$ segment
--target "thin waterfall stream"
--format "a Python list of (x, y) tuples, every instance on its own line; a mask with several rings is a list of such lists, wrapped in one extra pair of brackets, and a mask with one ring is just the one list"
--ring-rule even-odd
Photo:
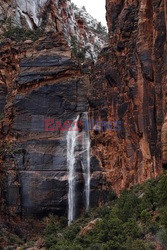
[[(76, 159), (76, 147), (79, 145), (78, 138), (81, 134), (82, 138), (82, 154), (81, 161), (82, 169), (84, 180), (84, 186), (85, 202), (85, 206), (87, 211), (89, 210), (90, 202), (90, 140), (89, 129), (85, 130), (82, 131), (80, 135), (79, 131), (78, 127), (77, 129), (79, 119), (79, 115), (78, 115), (74, 122), (75, 125), (71, 131), (68, 131), (67, 136), (67, 157), (68, 179), (68, 186), (69, 184), (68, 191), (68, 225), (69, 225), (75, 220), (76, 212), (76, 189), (75, 191), (76, 185), (76, 171), (75, 167)], [(88, 122), (88, 115), (85, 111), (85, 113), (83, 113), (83, 117), (86, 122)]]
[(68, 183), (69, 187), (68, 196), (68, 224), (70, 225), (73, 221), (75, 218), (75, 190), (76, 182), (75, 177), (76, 179), (75, 162), (75, 148), (77, 144), (77, 137), (79, 132), (77, 128), (75, 127), (78, 125), (76, 125), (79, 119), (79, 115), (78, 115), (75, 121), (75, 126), (72, 131), (68, 131), (67, 136), (67, 158), (68, 176)]

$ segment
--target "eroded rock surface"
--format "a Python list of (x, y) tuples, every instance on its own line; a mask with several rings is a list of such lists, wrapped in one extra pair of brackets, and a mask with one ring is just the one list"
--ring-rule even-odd
[[(45, 119), (53, 119), (62, 123), (68, 120), (74, 121), (78, 115), (88, 110), (87, 94), (89, 87), (89, 74), (83, 74), (77, 62), (71, 58), (71, 52), (65, 41), (61, 36), (52, 34), (50, 37), (44, 37), (35, 43), (25, 42), (17, 48), (14, 43), (8, 44), (4, 43), (1, 48), (1, 53), (5, 55), (1, 57), (1, 88), (3, 94), (1, 98), (1, 107), (4, 116), (1, 121), (1, 129), (3, 164), (5, 170), (6, 178), (5, 198), (7, 207), (12, 212), (27, 214), (45, 214), (48, 212), (54, 212), (61, 214), (67, 211), (68, 176), (67, 175), (67, 143), (66, 139), (67, 131), (61, 131), (60, 127), (55, 131), (49, 131), (45, 129)], [(78, 178), (77, 185), (78, 195), (82, 198), (83, 177), (80, 163), (78, 166)], [(7, 75), (7, 71), (10, 71), (11, 65), (6, 62), (11, 60), (15, 63), (15, 70), (11, 71), (11, 75)]]
[[(56, 132), (50, 131), (45, 131), (45, 118), (50, 118), (59, 121), (73, 120), (80, 114), (89, 110), (89, 117), (95, 121), (121, 121), (121, 131), (114, 131), (114, 123), (112, 131), (97, 131), (97, 125), (91, 132), (91, 205), (96, 205), (107, 198), (108, 193), (112, 188), (118, 193), (123, 189), (145, 181), (158, 175), (162, 170), (162, 154), (164, 164), (166, 164), (166, 104), (166, 67), (167, 63), (165, 6), (163, 1), (156, 0), (148, 1), (141, 0), (129, 1), (123, 1), (107, 0), (107, 16), (110, 39), (109, 47), (103, 50), (95, 67), (90, 81), (91, 68), (87, 65), (79, 65), (71, 55), (71, 51), (62, 35), (64, 31), (64, 23), (68, 26), (68, 1), (56, 1), (54, 5), (52, 1), (44, 2), (37, 12), (26, 11), (31, 16), (31, 25), (39, 25), (44, 11), (43, 6), (50, 6), (46, 16), (47, 24), (45, 28), (48, 33), (35, 42), (28, 40), (18, 43), (6, 38), (0, 45), (0, 71), (1, 151), (1, 157), (0, 161), (4, 175), (3, 180), (5, 187), (2, 192), (5, 199), (5, 207), (10, 213), (35, 214), (45, 214), (49, 212), (55, 212), (59, 214), (67, 213), (67, 203), (68, 183), (66, 153), (66, 132), (60, 129)], [(80, 204), (78, 211), (83, 208), (83, 177), (80, 156), (80, 146), (78, 146), (78, 156), (76, 160), (77, 178), (77, 198)], [(57, 2), (61, 3), (62, 17), (57, 18), (55, 9)], [(6, 20), (4, 14), (1, 10), (1, 20)], [(20, 19), (24, 28), (26, 18)], [(10, 17), (12, 5), (7, 8)], [(81, 31), (83, 31), (83, 23), (79, 22)], [(10, 3), (2, 1), (4, 6)]]
[(89, 102), (91, 108), (90, 113), (91, 118), (95, 120), (110, 121), (121, 121), (121, 132), (92, 132), (92, 148), (94, 156), (99, 160), (103, 175), (109, 184), (116, 192), (142, 182), (148, 179), (156, 176), (161, 172), (162, 164), (161, 139), (161, 131), (165, 116), (166, 110), (166, 68), (167, 62), (166, 58), (167, 54), (166, 45), (166, 26), (164, 1), (155, 0), (153, 1), (123, 1), (107, 0), (107, 18), (109, 30), (110, 42), (110, 46), (103, 50), (94, 71)]
[[(9, 30), (12, 39), (12, 33), (14, 28), (18, 27), (24, 30), (30, 30), (34, 31), (42, 30), (42, 33), (53, 32), (61, 32), (70, 46), (75, 48), (78, 47), (78, 50), (83, 54), (84, 52), (87, 59), (91, 59), (96, 60), (99, 53), (106, 43), (107, 37), (107, 33), (103, 33), (98, 31), (98, 22), (90, 15), (85, 10), (77, 8), (74, 4), (72, 6), (71, 0), (13, 0), (7, 1), (1, 0), (0, 5), (0, 35), (2, 35)], [(87, 52), (85, 52), (85, 48)]]

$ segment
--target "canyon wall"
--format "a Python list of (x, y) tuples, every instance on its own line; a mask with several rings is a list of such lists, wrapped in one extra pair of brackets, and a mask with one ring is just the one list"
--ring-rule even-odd
[[(73, 36), (72, 26), (68, 24), (72, 21), (69, 1), (33, 1), (31, 8), (25, 5), (25, 1), (0, 1), (0, 22), (4, 24), (0, 27), (2, 38), (0, 45), (0, 128), (1, 148), (0, 155), (1, 187), (2, 208), (12, 214), (46, 214), (51, 211), (61, 215), (67, 213), (68, 188), (66, 135), (67, 131), (61, 131), (61, 127), (56, 131), (45, 131), (45, 118), (54, 119), (58, 121), (75, 120), (78, 114), (82, 120), (82, 113), (89, 111), (89, 118), (95, 121), (103, 121), (103, 131), (99, 131), (96, 125), (91, 132), (91, 205), (96, 205), (107, 199), (108, 191), (113, 189), (118, 193), (123, 189), (141, 183), (150, 178), (156, 177), (162, 170), (162, 163), (166, 164), (166, 87), (167, 59), (165, 7), (163, 0), (133, 0), (107, 0), (107, 17), (109, 32), (109, 46), (103, 49), (93, 70), (89, 64), (80, 65), (72, 55), (67, 39), (67, 35)], [(11, 28), (16, 26), (16, 19), (20, 28), (36, 30), (42, 25), (44, 31), (37, 40), (32, 41), (29, 37), (18, 43), (11, 35), (10, 39), (3, 36), (7, 19)], [(78, 146), (78, 157), (76, 162), (77, 176), (77, 197), (82, 211), (84, 198), (83, 189), (83, 179), (80, 146)], [(94, 40), (88, 36), (84, 25), (79, 18), (77, 26), (86, 41), (94, 44)], [(106, 121), (113, 121), (113, 129), (106, 131)], [(118, 120), (121, 125), (121, 130), (115, 129)], [(15, 9), (18, 2), (20, 7)]]
[(107, 38), (107, 34), (104, 30), (103, 34), (98, 28), (98, 24), (97, 20), (87, 13), (86, 9), (80, 8), (71, 3), (71, 0), (27, 0), (13, 0), (7, 1), (1, 0), (0, 5), (0, 36), (7, 36), (12, 39), (15, 28), (21, 30), (17, 30), (20, 37), (22, 30), (31, 30), (36, 36), (35, 31), (41, 35), (45, 34), (48, 32), (61, 32), (64, 37), (73, 50), (78, 50), (75, 52), (79, 54), (82, 58), (84, 53), (85, 59), (96, 60), (99, 52), (103, 48), (106, 43)]
[[(82, 114), (88, 111), (87, 91), (90, 84), (89, 75), (90, 69), (87, 67), (80, 68), (79, 64), (71, 57), (71, 51), (66, 42), (59, 34), (50, 34), (50, 36), (41, 38), (34, 43), (30, 41), (18, 45), (14, 42), (4, 42), (1, 46), (0, 50), (1, 58), (0, 62), (1, 68), (1, 75), (0, 79), (1, 89), (1, 150), (1, 169), (3, 176), (2, 192), (4, 200), (5, 211), (11, 214), (38, 215), (44, 215), (50, 212), (54, 212), (62, 215), (67, 213), (68, 193), (67, 147), (67, 132), (68, 126), (63, 130), (63, 124), (67, 121), (74, 121), (79, 114), (82, 120)], [(78, 149), (78, 156), (76, 162), (76, 199), (79, 199), (79, 208), (84, 207), (84, 183), (81, 162), (82, 154), (81, 149)], [(80, 134), (81, 139), (82, 141), (82, 132)]]
[[(1, 170), (0, 188), (1, 208), (9, 214), (42, 215), (52, 212), (63, 215), (67, 213), (68, 203), (67, 137), (67, 131), (62, 130), (62, 126), (58, 125), (59, 122), (74, 121), (79, 114), (81, 122), (82, 115), (89, 110), (87, 97), (90, 83), (91, 64), (80, 65), (72, 52), (69, 41), (75, 35), (82, 48), (91, 42), (91, 60), (98, 56), (97, 44), (101, 47), (105, 42), (100, 34), (95, 33), (97, 22), (89, 14), (82, 10), (82, 17), (76, 18), (78, 9), (73, 10), (70, 1), (17, 1), (0, 1), (0, 20), (1, 24), (0, 31), (0, 94), (0, 158)], [(84, 179), (81, 162), (82, 156), (82, 148), (78, 142), (78, 156), (76, 160), (76, 200), (78, 212), (84, 208)], [(92, 179), (91, 204), (97, 204), (101, 188), (97, 189), (101, 175), (96, 161), (92, 160), (91, 166), (93, 170)], [(46, 128), (45, 119), (50, 119), (51, 128)], [(78, 139), (82, 141), (82, 130)], [(89, 17), (85, 22), (85, 15)], [(87, 26), (86, 21), (91, 23)], [(36, 36), (34, 40), (32, 34)]]
[[(90, 112), (91, 119), (106, 121), (121, 121), (121, 128), (120, 132), (112, 131), (102, 132), (96, 131), (91, 133), (92, 139), (92, 150), (93, 154), (99, 162), (102, 169), (103, 175), (109, 187), (114, 189), (116, 192), (155, 177), (162, 171), (162, 161), (161, 134), (166, 112), (167, 74), (167, 57), (166, 34), (165, 6), (163, 0), (136, 0), (132, 1), (116, 0), (107, 0), (106, 4), (107, 10), (107, 19), (109, 31), (109, 47), (103, 50), (96, 66), (92, 77), (90, 97), (89, 96)], [(163, 129), (164, 137), (166, 134), (165, 129)], [(164, 143), (163, 151), (166, 144)]]

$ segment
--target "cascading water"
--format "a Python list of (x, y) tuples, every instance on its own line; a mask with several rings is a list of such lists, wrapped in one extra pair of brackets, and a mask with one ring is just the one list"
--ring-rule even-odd
[(72, 131), (68, 131), (67, 136), (67, 158), (68, 176), (68, 182), (69, 186), (68, 197), (68, 224), (70, 225), (73, 220), (74, 222), (75, 216), (75, 189), (76, 181), (75, 162), (75, 148), (77, 144), (78, 131), (77, 127), (77, 123), (79, 119), (79, 117), (78, 115), (75, 121), (75, 126)]
[[(68, 179), (68, 183), (69, 187), (68, 194), (68, 225), (69, 225), (74, 221), (76, 212), (76, 199), (75, 195), (76, 179), (76, 172), (75, 168), (76, 158), (76, 152), (75, 150), (79, 143), (78, 141), (79, 133), (77, 126), (79, 120), (79, 116), (78, 115), (75, 121), (74, 120), (75, 125), (71, 131), (68, 131), (67, 136), (67, 157)], [(82, 136), (82, 142), (81, 149), (82, 147), (81, 156), (81, 162), (84, 179), (84, 189), (85, 197), (86, 203), (85, 201), (86, 210), (88, 211), (90, 204), (90, 141), (89, 130), (87, 125), (80, 135), (80, 139)], [(85, 111), (85, 113), (83, 113), (82, 117), (85, 121), (85, 123), (88, 123), (88, 115)]]
[[(89, 130), (87, 126), (86, 125), (87, 129), (85, 127), (85, 129), (82, 133), (82, 148), (83, 152), (82, 157), (82, 167), (83, 173), (85, 184), (85, 188), (86, 204), (86, 208), (87, 212), (89, 210), (90, 202), (90, 139)], [(83, 117), (86, 123), (88, 123), (88, 115), (86, 111), (83, 115)]]

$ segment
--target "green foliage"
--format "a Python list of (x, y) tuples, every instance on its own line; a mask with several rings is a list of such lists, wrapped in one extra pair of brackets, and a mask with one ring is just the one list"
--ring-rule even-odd
[[(167, 244), (167, 209), (166, 198), (167, 176), (163, 175), (156, 180), (146, 182), (145, 184), (137, 187), (129, 191), (123, 191), (118, 199), (112, 193), (110, 202), (103, 207), (94, 209), (78, 220), (69, 227), (60, 224), (60, 220), (52, 218), (47, 230), (46, 231), (46, 249), (65, 249), (78, 250), (82, 249), (108, 250), (148, 250), (155, 249), (155, 242), (146, 235), (152, 236), (152, 239), (156, 239), (166, 250)], [(88, 223), (97, 218), (99, 218), (94, 226), (92, 230), (83, 235), (80, 234), (82, 228), (88, 225)]]
[(150, 210), (154, 210), (156, 209), (157, 197), (157, 193), (155, 185), (154, 187), (154, 183), (153, 181), (149, 181), (146, 186), (143, 198), (142, 197), (141, 208), (142, 210), (146, 209)]
[(97, 27), (97, 33), (104, 35), (107, 35), (107, 30), (105, 26), (102, 26), (101, 22), (98, 22)]
[(74, 224), (69, 227), (67, 229), (64, 234), (65, 239), (70, 240), (68, 241), (72, 241), (80, 231), (80, 227), (77, 225)]
[(154, 249), (154, 246), (147, 242), (143, 240), (138, 239), (136, 240), (131, 244), (131, 248), (129, 249), (134, 250), (149, 250)]
[(76, 36), (72, 36), (71, 41), (71, 47), (73, 55), (78, 59), (80, 60), (78, 61), (84, 61), (85, 59), (85, 57), (86, 49), (80, 47)]
[(3, 120), (4, 116), (4, 113), (1, 113), (0, 116), (0, 121)]
[(167, 230), (166, 229), (162, 227), (163, 228), (159, 228), (161, 229), (157, 232), (156, 236), (161, 243), (163, 244), (165, 250), (166, 248), (167, 250)]
[(71, 5), (72, 9), (76, 9), (77, 7), (72, 1)]
[(137, 218), (139, 215), (138, 207), (140, 202), (138, 197), (132, 192), (124, 191), (121, 195), (119, 199), (118, 200), (118, 215), (121, 220), (125, 222), (130, 218), (133, 216), (135, 218)]
[(84, 6), (82, 6), (82, 10), (86, 12), (86, 7)]
[(112, 201), (117, 199), (117, 195), (116, 194), (112, 189), (109, 193), (108, 197), (109, 201)]
[(11, 22), (11, 21), (10, 17), (7, 21), (7, 30), (4, 32), (3, 37), (12, 39), (13, 40), (20, 42), (18, 41), (24, 41), (28, 39), (32, 40), (33, 41), (38, 40), (40, 36), (44, 35), (43, 34), (42, 30), (40, 28), (33, 30), (27, 30), (22, 28), (18, 26), (13, 26)]
[(157, 201), (160, 207), (161, 206), (167, 205), (167, 176), (165, 175), (161, 177), (159, 183), (158, 181), (157, 190)]
[(102, 26), (101, 22), (98, 22), (97, 26), (97, 30), (99, 33), (102, 32), (103, 27)]
[(143, 210), (140, 215), (140, 217), (143, 223), (149, 223), (151, 218), (151, 214), (146, 210)]

